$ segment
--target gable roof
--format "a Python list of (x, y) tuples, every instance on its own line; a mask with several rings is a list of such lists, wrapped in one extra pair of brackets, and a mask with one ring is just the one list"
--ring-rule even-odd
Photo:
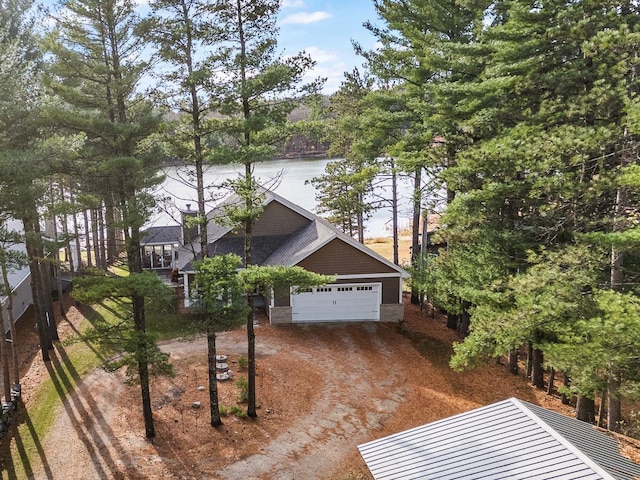
[(594, 429), (592, 425), (562, 415), (511, 397), (507, 400), (418, 427), (357, 446), (375, 479), (462, 479), (515, 480), (519, 479), (600, 480), (630, 480), (640, 477), (640, 466), (621, 456), (617, 442), (611, 437)]
[[(297, 264), (321, 248), (332, 240), (338, 239), (363, 252), (385, 265), (398, 272), (404, 278), (408, 278), (409, 274), (403, 269), (338, 229), (329, 222), (267, 189), (263, 189), (264, 199), (263, 203), (265, 207), (272, 202), (277, 202), (309, 220), (309, 224), (288, 237), (280, 240), (280, 247), (260, 262), (255, 257), (255, 263), (269, 265), (279, 265), (292, 266)], [(223, 236), (232, 231), (233, 227), (216, 225), (214, 220), (223, 213), (223, 206), (240, 202), (240, 198), (235, 194), (230, 196), (219, 206), (210, 212), (208, 216), (212, 221), (208, 230), (208, 236), (211, 251), (219, 251), (216, 245)]]
[(141, 246), (148, 245), (173, 244), (181, 242), (182, 238), (182, 227), (179, 225), (170, 225), (166, 226), (155, 226), (147, 228), (142, 232), (141, 239)]

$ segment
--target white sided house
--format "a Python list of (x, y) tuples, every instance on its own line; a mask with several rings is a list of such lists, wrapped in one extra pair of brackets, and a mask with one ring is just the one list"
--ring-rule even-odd
[[(26, 266), (22, 268), (8, 273), (9, 283), (12, 289), (13, 311), (13, 315), (15, 322), (19, 319), (33, 302), (30, 280), (30, 269)], [(7, 306), (7, 295), (0, 295), (0, 301), (2, 305), (2, 316), (4, 324), (5, 332), (9, 330)], [(5, 225), (9, 230), (22, 231), (21, 221), (11, 220)], [(18, 245), (13, 248), (22, 252), (26, 252), (24, 245)]]

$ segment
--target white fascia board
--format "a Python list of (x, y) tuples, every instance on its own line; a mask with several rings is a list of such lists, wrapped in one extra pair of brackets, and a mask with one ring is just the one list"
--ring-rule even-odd
[(595, 472), (600, 475), (601, 475), (603, 480), (616, 480), (615, 478), (569, 441), (531, 411), (518, 399), (512, 397), (510, 400), (513, 404), (551, 436), (576, 456)]

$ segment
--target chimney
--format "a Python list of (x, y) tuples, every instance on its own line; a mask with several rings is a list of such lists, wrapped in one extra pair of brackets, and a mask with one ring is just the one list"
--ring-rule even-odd
[(188, 203), (185, 210), (181, 212), (182, 216), (182, 227), (183, 245), (189, 243), (195, 239), (199, 234), (200, 226), (196, 224), (192, 224), (187, 219), (196, 219), (198, 211), (191, 210), (191, 205), (192, 204)]

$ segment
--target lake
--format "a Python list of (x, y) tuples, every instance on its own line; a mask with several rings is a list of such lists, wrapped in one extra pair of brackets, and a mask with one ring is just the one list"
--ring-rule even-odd
[[(255, 163), (254, 174), (260, 183), (290, 201), (316, 214), (316, 190), (312, 184), (305, 184), (305, 182), (323, 174), (328, 163), (337, 159), (280, 159)], [(186, 209), (186, 204), (191, 204), (191, 209), (196, 209), (197, 205), (195, 188), (188, 185), (188, 181), (182, 178), (187, 170), (183, 167), (170, 167), (165, 169), (166, 179), (157, 193), (171, 197), (174, 201), (172, 207), (154, 217), (152, 224), (156, 225), (169, 222), (171, 217), (178, 218), (178, 209)], [(215, 187), (228, 179), (235, 178), (245, 170), (243, 165), (219, 165), (208, 167), (205, 176), (205, 185), (209, 187), (207, 195), (224, 195), (225, 191)], [(384, 208), (375, 212), (365, 224), (365, 236), (370, 237), (391, 236), (391, 212), (389, 208)], [(400, 177), (398, 186), (399, 202), (399, 225), (401, 229), (409, 228), (411, 221), (411, 200), (412, 180)], [(376, 193), (389, 198), (391, 190), (390, 181), (376, 186)], [(215, 199), (209, 203), (209, 209), (219, 200)]]

